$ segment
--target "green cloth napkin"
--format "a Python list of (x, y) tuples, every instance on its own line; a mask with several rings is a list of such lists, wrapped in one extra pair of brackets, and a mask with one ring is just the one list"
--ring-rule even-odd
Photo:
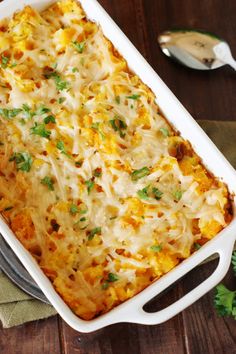
[[(46, 318), (56, 314), (56, 312), (52, 306), (44, 304), (38, 300), (33, 299), (32, 297), (26, 294), (11, 282), (4, 274), (0, 272), (0, 319), (4, 328), (8, 328), (22, 324), (31, 321)], [(228, 159), (236, 169), (236, 122), (203, 121), (199, 121), (199, 123), (202, 127)], [(213, 259), (211, 258), (207, 260)]]

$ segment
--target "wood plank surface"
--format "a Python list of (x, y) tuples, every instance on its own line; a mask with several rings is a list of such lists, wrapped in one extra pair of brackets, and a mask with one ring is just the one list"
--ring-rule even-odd
[[(183, 28), (189, 27), (200, 28), (215, 32), (224, 38), (230, 43), (234, 55), (236, 58), (236, 0), (200, 0), (98, 0), (104, 7), (184, 105), (196, 119), (236, 120), (235, 108), (236, 104), (235, 86), (236, 80), (236, 73), (228, 67), (210, 72), (203, 72), (191, 71), (169, 61), (158, 48), (157, 37), (160, 31), (174, 27)], [(146, 326), (121, 323), (90, 334), (81, 334), (71, 329), (57, 316), (47, 320), (39, 321), (10, 329), (0, 329), (0, 354), (109, 354), (182, 354), (236, 354), (236, 329), (235, 320), (218, 318), (213, 307), (213, 290), (192, 306), (174, 318), (165, 323), (158, 326)], [(154, 301), (148, 308), (152, 310), (156, 310), (169, 304), (187, 292), (211, 273), (216, 265), (216, 261), (195, 269), (159, 300)], [(230, 270), (225, 280), (230, 287), (235, 289), (235, 278)]]

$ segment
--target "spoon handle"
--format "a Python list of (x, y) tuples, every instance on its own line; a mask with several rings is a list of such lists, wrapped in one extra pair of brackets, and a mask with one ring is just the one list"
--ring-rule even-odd
[(224, 63), (229, 65), (234, 69), (236, 70), (236, 61), (232, 56), (230, 48), (227, 43), (223, 42), (219, 43), (221, 44), (216, 45), (213, 49), (217, 59)]

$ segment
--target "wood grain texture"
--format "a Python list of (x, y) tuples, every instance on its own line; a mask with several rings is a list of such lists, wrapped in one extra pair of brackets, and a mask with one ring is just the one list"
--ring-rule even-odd
[[(198, 0), (98, 0), (104, 7), (125, 33), (195, 118), (199, 119), (230, 120), (236, 120), (235, 108), (236, 100), (235, 90), (236, 74), (228, 66), (213, 72), (196, 72), (182, 67), (169, 61), (160, 51), (157, 42), (157, 37), (160, 31), (175, 27), (190, 27), (201, 28), (218, 33), (230, 43), (234, 56), (236, 56), (236, 23), (235, 19), (236, 7), (236, 0)], [(196, 303), (182, 313), (162, 325), (156, 326), (146, 326), (123, 323), (111, 326), (91, 334), (80, 334), (67, 326), (58, 316), (48, 320), (39, 321), (12, 329), (4, 330), (0, 328), (0, 353), (15, 354), (144, 354), (207, 354), (236, 354), (236, 328), (234, 320), (218, 318), (213, 308), (213, 290)], [(149, 310), (156, 310), (167, 305), (189, 291), (195, 285), (209, 275), (214, 269), (216, 262), (212, 262), (194, 270), (183, 279), (169, 292), (160, 299), (155, 301), (148, 306)], [(230, 270), (225, 280), (226, 284), (235, 289), (235, 278)]]
[(59, 316), (54, 317), (46, 320), (37, 321), (27, 324), (10, 329), (0, 329), (0, 353), (3, 354), (63, 354), (63, 351), (61, 350), (61, 346), (58, 328)]

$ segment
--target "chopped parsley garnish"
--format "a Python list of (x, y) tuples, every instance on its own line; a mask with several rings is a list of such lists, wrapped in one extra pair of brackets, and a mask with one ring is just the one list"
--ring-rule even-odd
[(176, 190), (173, 194), (174, 197), (176, 201), (179, 201), (182, 197), (183, 194), (181, 190)]
[(116, 96), (115, 99), (116, 103), (119, 104), (120, 104), (121, 100), (120, 101), (120, 96)]
[(80, 210), (79, 213), (83, 215), (84, 214), (86, 214), (88, 210), (86, 209), (82, 209), (84, 210)]
[(89, 231), (88, 235), (88, 239), (89, 241), (93, 239), (96, 234), (101, 234), (101, 227), (97, 227), (95, 228), (90, 231)]
[(138, 94), (132, 94), (134, 95), (126, 96), (126, 98), (134, 100), (137, 100), (142, 96)]
[(42, 184), (48, 187), (49, 190), (52, 191), (54, 190), (54, 186), (53, 185), (54, 183), (51, 177), (47, 176), (46, 176), (41, 180), (41, 184)]
[(16, 117), (21, 111), (22, 113), (22, 109), (17, 109), (19, 108), (12, 109), (0, 108), (0, 115), (7, 119), (10, 119)]
[(70, 213), (74, 215), (78, 213), (79, 211), (78, 206), (74, 204), (71, 204), (70, 207)]
[(8, 65), (10, 59), (2, 54), (1, 57), (1, 64), (2, 68), (4, 68), (5, 69)]
[(85, 181), (85, 183), (87, 187), (88, 194), (90, 194), (90, 193), (94, 187), (94, 182), (92, 180), (89, 180)]
[(162, 133), (164, 137), (168, 137), (170, 134), (168, 129), (166, 128), (160, 128), (160, 132)]
[(13, 68), (17, 66), (17, 64), (18, 63), (14, 62), (10, 65), (10, 68)]
[(40, 123), (39, 125), (36, 121), (31, 129), (31, 134), (37, 135), (43, 137), (47, 139), (50, 139), (51, 131), (47, 130), (46, 127), (45, 123)]
[(86, 221), (86, 217), (81, 217), (83, 218), (80, 218), (81, 223), (82, 222)]
[(201, 247), (201, 245), (199, 243), (195, 242), (194, 244), (194, 248), (195, 250), (199, 250)]
[(103, 290), (105, 290), (109, 287), (109, 283), (115, 282), (119, 280), (119, 278), (117, 274), (113, 273), (109, 272), (111, 273), (108, 273), (107, 279), (103, 282), (102, 287)]
[(63, 81), (61, 77), (57, 71), (50, 71), (52, 72), (47, 72), (45, 75), (45, 76), (47, 79), (52, 78), (54, 79), (56, 86), (56, 87), (58, 91), (62, 91), (69, 88), (70, 85), (69, 82), (65, 81)]
[(158, 188), (154, 187), (150, 190), (150, 185), (149, 185), (144, 188), (140, 190), (138, 190), (137, 194), (140, 199), (147, 200), (152, 197), (158, 200), (160, 200), (163, 194)]
[(17, 165), (17, 169), (25, 172), (29, 172), (31, 168), (33, 161), (31, 155), (27, 152), (18, 152), (20, 153), (15, 153), (10, 157), (9, 161), (15, 161), (16, 165)]
[(70, 157), (70, 156), (67, 152), (63, 141), (58, 141), (56, 145), (57, 149), (61, 151), (60, 152), (68, 157)]
[(83, 53), (85, 46), (85, 42), (80, 42), (80, 43), (76, 41), (73, 41), (72, 43), (74, 47), (77, 51), (77, 52), (81, 54), (82, 53)]
[(152, 188), (152, 192), (154, 196), (154, 197), (156, 200), (160, 200), (163, 194), (163, 192), (161, 192), (158, 188), (154, 187)]
[(42, 105), (36, 110), (38, 111), (34, 112), (38, 115), (42, 115), (46, 113), (49, 113), (51, 110), (48, 108)]
[(149, 184), (148, 186), (142, 189), (137, 191), (137, 194), (140, 199), (144, 199), (145, 200), (149, 199), (148, 193), (149, 191), (149, 186), (150, 188)]
[(150, 247), (151, 250), (155, 252), (160, 252), (162, 250), (162, 246), (160, 245), (154, 245)]
[(58, 103), (61, 104), (67, 99), (65, 97), (61, 97), (58, 99)]
[(121, 130), (125, 130), (127, 127), (126, 123), (118, 118), (116, 118), (114, 119), (109, 121), (109, 122), (111, 125), (114, 131), (120, 132), (119, 133), (119, 134), (122, 139), (125, 135), (125, 133)]
[(118, 280), (119, 280), (119, 278), (116, 274), (112, 273), (109, 273), (108, 275), (108, 279), (106, 279), (110, 282), (114, 282)]
[(73, 66), (72, 71), (74, 73), (79, 71), (78, 68), (74, 67)]
[(150, 174), (150, 169), (147, 167), (143, 167), (143, 168), (136, 170), (135, 170), (131, 173), (131, 177), (132, 181), (136, 181)]
[(47, 124), (52, 123), (56, 123), (55, 117), (52, 115), (50, 115), (44, 118), (44, 123)]
[(22, 107), (22, 109), (24, 113), (25, 118), (29, 119), (33, 119), (31, 118), (35, 115), (35, 111), (34, 113), (31, 108), (26, 104), (23, 104)]

